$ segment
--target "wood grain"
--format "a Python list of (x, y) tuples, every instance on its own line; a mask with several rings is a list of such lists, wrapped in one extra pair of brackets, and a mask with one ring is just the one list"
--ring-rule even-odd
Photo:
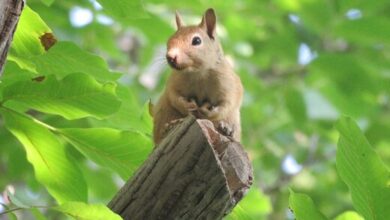
[(119, 214), (125, 219), (213, 219), (222, 219), (241, 199), (252, 183), (252, 168), (247, 155), (240, 144), (218, 133), (211, 122), (207, 120), (197, 120), (193, 117), (187, 117), (181, 124), (177, 125), (159, 145), (129, 181), (125, 184), (108, 205), (113, 211)]
[(5, 62), (9, 47), (12, 41), (14, 32), (15, 32), (18, 21), (24, 5), (24, 0), (1, 0), (0, 3), (0, 76), (1, 76), (3, 68)]

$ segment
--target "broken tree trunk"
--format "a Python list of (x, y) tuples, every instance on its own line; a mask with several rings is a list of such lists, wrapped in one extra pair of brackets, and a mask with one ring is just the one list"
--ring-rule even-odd
[(247, 191), (252, 183), (252, 167), (248, 158), (241, 145), (218, 133), (210, 121), (197, 119), (190, 116), (172, 130), (160, 145), (156, 147), (149, 157), (134, 175), (115, 196), (107, 206), (126, 219), (136, 220), (141, 219), (221, 219), (234, 207)]
[(1, 0), (0, 3), (0, 77), (1, 75), (8, 51), (10, 45), (21, 13), (24, 5), (24, 0)]

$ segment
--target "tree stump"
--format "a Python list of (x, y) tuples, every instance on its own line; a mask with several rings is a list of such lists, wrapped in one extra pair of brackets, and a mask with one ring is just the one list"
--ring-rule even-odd
[(167, 137), (155, 149), (144, 163), (133, 176), (120, 190), (107, 206), (125, 219), (137, 220), (142, 219), (159, 219), (163, 220), (172, 219), (220, 219), (231, 211), (234, 206), (239, 202), (252, 184), (252, 167), (247, 155), (240, 144), (222, 135), (215, 130), (212, 121), (198, 119), (189, 116), (181, 123), (171, 130)]
[(0, 3), (0, 77), (2, 72), (3, 66), (5, 62), (8, 51), (10, 45), (21, 13), (24, 5), (24, 0), (1, 0)]

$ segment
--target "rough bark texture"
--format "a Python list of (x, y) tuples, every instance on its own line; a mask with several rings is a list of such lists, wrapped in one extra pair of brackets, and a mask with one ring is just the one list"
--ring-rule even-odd
[(5, 62), (8, 51), (10, 45), (22, 10), (24, 5), (24, 0), (0, 0), (0, 77), (2, 73), (3, 66)]
[(211, 122), (207, 120), (197, 120), (193, 117), (188, 117), (173, 129), (170, 133), (154, 151), (134, 175), (117, 194), (107, 206), (126, 219), (136, 220), (141, 219), (159, 219), (163, 220), (170, 219), (221, 219), (234, 207), (247, 191), (252, 183), (252, 168), (247, 155), (240, 144), (218, 133)]

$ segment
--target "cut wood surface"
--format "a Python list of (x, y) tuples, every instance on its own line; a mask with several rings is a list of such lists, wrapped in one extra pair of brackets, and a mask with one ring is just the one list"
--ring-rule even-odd
[(24, 5), (24, 0), (0, 0), (0, 76), (1, 76), (3, 68), (6, 58), (8, 51), (10, 45), (21, 13)]
[(210, 219), (214, 220), (221, 219), (239, 202), (252, 183), (252, 167), (246, 153), (240, 144), (218, 133), (210, 121), (197, 119), (190, 116), (171, 130), (167, 137), (155, 149), (140, 168), (115, 196), (107, 206), (126, 219)]

